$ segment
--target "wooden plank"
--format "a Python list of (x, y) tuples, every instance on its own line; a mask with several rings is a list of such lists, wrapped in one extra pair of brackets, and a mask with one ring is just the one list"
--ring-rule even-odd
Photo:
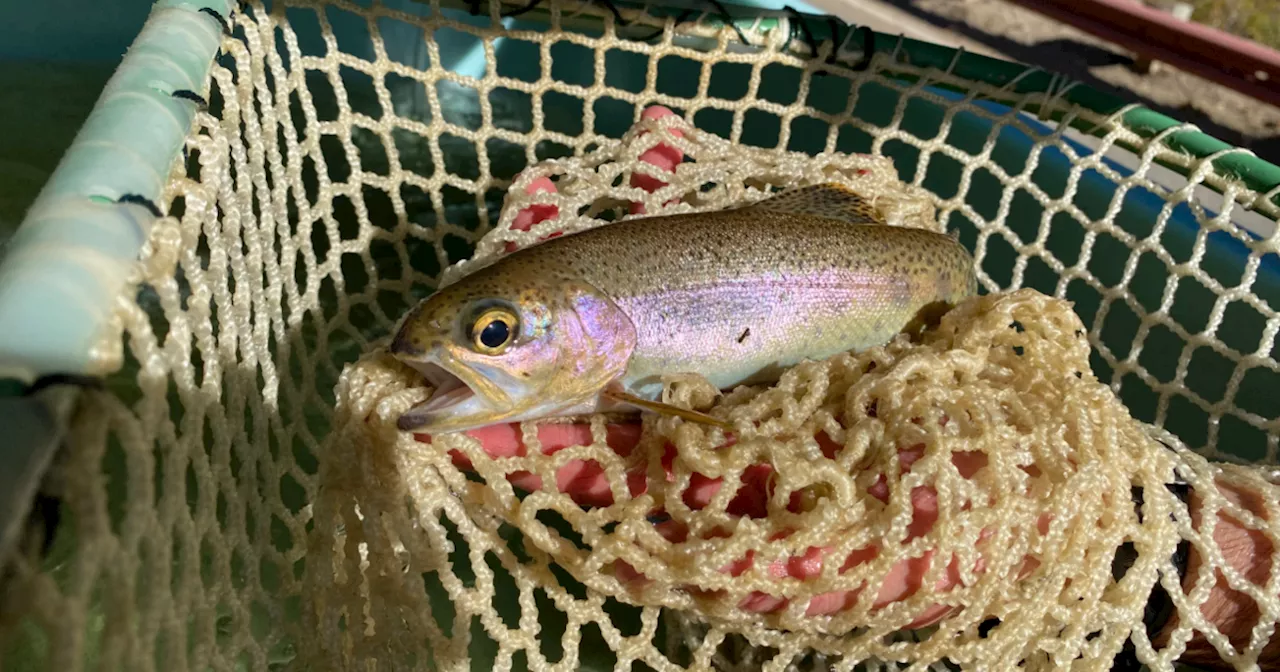
[(1201, 24), (1181, 20), (1170, 14), (1131, 0), (1010, 0), (1022, 6), (1055, 19), (1151, 59), (1164, 62), (1273, 105), (1280, 106), (1280, 52), (1257, 43)]

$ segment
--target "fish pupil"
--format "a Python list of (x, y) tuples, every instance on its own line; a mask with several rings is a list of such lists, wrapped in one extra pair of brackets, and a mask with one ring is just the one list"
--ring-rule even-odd
[(486, 348), (496, 348), (500, 347), (506, 343), (510, 335), (510, 328), (508, 324), (501, 320), (494, 320), (488, 324), (482, 329), (479, 340)]

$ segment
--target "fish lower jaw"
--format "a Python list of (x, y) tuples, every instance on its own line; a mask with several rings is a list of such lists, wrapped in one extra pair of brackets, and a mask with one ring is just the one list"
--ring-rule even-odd
[(424, 402), (415, 407), (413, 411), (419, 414), (437, 414), (457, 407), (476, 397), (475, 391), (463, 379), (441, 366), (433, 362), (418, 362), (413, 365), (416, 370), (423, 375), (426, 381), (433, 389), (432, 395)]
[(433, 390), (429, 398), (406, 411), (400, 417), (396, 425), (403, 431), (438, 431), (440, 427), (456, 424), (459, 416), (472, 415), (485, 410), (475, 408), (480, 402), (473, 389), (460, 378), (434, 362), (410, 362), (414, 369), (421, 373), (426, 382)]
[(399, 430), (425, 434), (441, 434), (468, 431), (490, 425), (589, 416), (597, 413), (624, 410), (629, 408), (598, 396), (576, 403), (555, 403), (527, 404), (516, 408), (500, 409), (488, 405), (483, 398), (475, 394), (469, 387), (463, 385), (443, 392), (437, 391), (428, 399), (404, 412), (397, 422)]
[(405, 411), (399, 418), (397, 424), (402, 431), (412, 431), (422, 433), (443, 433), (467, 430), (501, 421), (503, 413), (487, 407), (479, 397), (469, 388), (464, 385), (444, 392), (437, 392), (425, 401)]

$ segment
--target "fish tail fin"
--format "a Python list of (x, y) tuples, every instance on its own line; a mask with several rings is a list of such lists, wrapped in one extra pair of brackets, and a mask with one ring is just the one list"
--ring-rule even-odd
[(881, 224), (885, 222), (884, 218), (871, 202), (851, 189), (839, 183), (830, 182), (788, 190), (743, 208), (748, 209), (796, 214), (805, 214), (838, 220), (853, 224)]
[(660, 402), (647, 400), (620, 390), (607, 390), (602, 394), (616, 401), (661, 414), (679, 417), (688, 421), (718, 427), (726, 431), (732, 431), (733, 427), (729, 422), (703, 413), (678, 407)]

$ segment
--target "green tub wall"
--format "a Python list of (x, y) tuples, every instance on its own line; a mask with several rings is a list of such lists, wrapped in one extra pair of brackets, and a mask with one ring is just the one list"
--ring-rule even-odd
[[(0, 27), (0, 121), (8, 131), (0, 136), (0, 241), (11, 231), (55, 165), (150, 9), (147, 0), (42, 0), (8, 7)], [(1186, 383), (1211, 403), (1225, 398), (1231, 371), (1221, 356), (1203, 348), (1193, 358)], [(1219, 333), (1227, 345), (1244, 352), (1256, 351), (1263, 327), (1261, 316), (1243, 304), (1230, 307)], [(1138, 360), (1162, 381), (1171, 380), (1182, 340), (1161, 327), (1150, 335)], [(1213, 302), (1210, 291), (1186, 279), (1179, 287), (1172, 317), (1194, 334), (1203, 326)], [(1246, 410), (1268, 418), (1280, 414), (1280, 398), (1265, 392), (1279, 381), (1257, 369), (1246, 376), (1234, 399)], [(1118, 225), (1139, 237), (1149, 232), (1163, 201), (1136, 188), (1123, 195)], [(1206, 413), (1187, 400), (1174, 397), (1167, 425), (1192, 446), (1204, 446), (1211, 423)], [(475, 38), (454, 31), (436, 36), (447, 68), (477, 75), (483, 66)], [(889, 124), (900, 94), (881, 85), (861, 85), (854, 115), (873, 125)], [(1129, 354), (1139, 320), (1127, 307), (1113, 304), (1102, 325), (1101, 338), (1121, 359)], [(506, 39), (499, 45), (496, 67), (505, 75), (529, 80), (538, 76), (535, 46)], [(1128, 249), (1104, 234), (1095, 245), (1088, 268), (1108, 286), (1118, 284)], [(1148, 254), (1129, 285), (1145, 309), (1156, 309), (1169, 271)], [(1053, 220), (1046, 247), (1068, 266), (1077, 259), (1085, 230), (1061, 214)], [(659, 65), (658, 89), (668, 95), (689, 96), (697, 83), (698, 65), (670, 57)], [(606, 79), (610, 85), (637, 91), (643, 88), (645, 57), (616, 51), (608, 56)], [(921, 139), (937, 136), (943, 116), (941, 107), (918, 98), (907, 104), (902, 130)], [(978, 151), (992, 131), (988, 121), (968, 112), (955, 116), (946, 141), (967, 151)], [(998, 137), (992, 159), (1012, 174), (1024, 171), (1031, 147), (1025, 135), (1007, 128)], [(1239, 282), (1241, 245), (1224, 239), (1201, 264), (1227, 287)], [(1224, 446), (1238, 446), (1241, 457), (1260, 457), (1266, 436), (1230, 415), (1219, 424)], [(571, 134), (582, 130), (582, 104), (565, 95), (547, 95), (543, 101), (549, 126)], [(796, 98), (801, 72), (772, 65), (764, 71), (759, 96), (784, 104)], [(576, 59), (582, 48), (562, 43), (553, 48), (552, 78), (577, 83), (591, 80), (590, 62)], [(944, 197), (955, 194), (963, 171), (960, 163), (940, 155), (929, 162), (922, 185)], [(1103, 217), (1116, 189), (1097, 173), (1083, 177), (1075, 203), (1090, 215)], [(598, 101), (594, 132), (617, 138), (629, 127), (635, 111), (628, 102)], [(851, 94), (849, 83), (830, 77), (813, 78), (808, 101), (818, 108), (837, 113)], [(711, 96), (737, 100), (746, 90), (749, 66), (722, 64), (713, 67)], [(1050, 194), (1061, 193), (1070, 168), (1063, 155), (1052, 149), (1041, 154), (1033, 178)], [(997, 212), (1002, 192), (994, 175), (978, 170), (966, 202), (986, 218)], [(1044, 210), (1024, 193), (1012, 199), (1009, 221), (1015, 234), (1030, 243)], [(403, 28), (386, 34), (391, 58), (426, 65), (421, 32)], [(999, 236), (989, 239), (983, 267), (1001, 286), (1010, 279), (1015, 250)], [(367, 28), (351, 14), (329, 11), (343, 49), (358, 54), (367, 50)], [(1180, 259), (1187, 258), (1194, 235), (1185, 205), (1177, 210), (1161, 241)], [(1120, 392), (1137, 417), (1155, 420), (1155, 396), (1146, 384), (1129, 374)], [(773, 147), (780, 131), (777, 120), (765, 113), (746, 113), (743, 142)], [(793, 121), (790, 150), (819, 151), (826, 135), (825, 123), (812, 119)], [(1099, 313), (1100, 295), (1081, 280), (1069, 282), (1065, 293), (1087, 323)], [(440, 89), (447, 115), (464, 123), (478, 101), (466, 88)], [(896, 160), (902, 179), (914, 179), (920, 153), (905, 142), (888, 142), (883, 151)], [(1032, 260), (1025, 269), (1024, 284), (1053, 293), (1060, 279), (1044, 262)], [(528, 128), (528, 102), (492, 99), (503, 118), (493, 123)], [(418, 84), (397, 94), (398, 115), (424, 115), (425, 95)], [(523, 154), (493, 151), (493, 173), (509, 178), (524, 166)], [(695, 124), (727, 136), (731, 114), (707, 109), (695, 114)], [(1274, 306), (1280, 306), (1274, 269), (1264, 265), (1255, 291)], [(870, 150), (870, 136), (849, 126), (841, 130), (839, 150)], [(305, 51), (317, 44), (308, 31), (318, 24), (304, 11), (290, 11)], [(968, 245), (976, 243), (979, 229), (957, 212), (948, 222)], [(446, 140), (446, 147), (465, 165), (476, 155), (473, 146)], [(357, 109), (366, 83), (357, 78), (346, 83)], [(1093, 367), (1104, 380), (1111, 380), (1111, 368), (1095, 353)], [(562, 156), (568, 148), (546, 146), (539, 156)], [(398, 9), (414, 9), (412, 0), (395, 0)], [(323, 108), (324, 83), (320, 81), (316, 102)], [(419, 212), (410, 214), (430, 220), (441, 213)], [(467, 198), (457, 203), (465, 209), (475, 202)], [(474, 219), (463, 212), (444, 216)], [(456, 248), (450, 258), (468, 253)]]
[[(0, 119), (7, 133), (0, 134), (0, 243), (7, 237), (58, 161), (147, 14), (150, 3), (144, 0), (36, 0), (0, 9)], [(901, 95), (881, 85), (866, 84), (851, 92), (849, 82), (819, 76), (812, 80), (809, 103), (827, 112), (839, 112), (851, 94), (859, 96), (854, 114), (871, 125), (888, 125)], [(1193, 358), (1186, 384), (1211, 403), (1225, 399), (1232, 370), (1221, 356), (1201, 348)], [(1237, 406), (1268, 418), (1280, 415), (1275, 376), (1255, 368), (1234, 395)], [(1139, 238), (1149, 233), (1163, 202), (1160, 197), (1134, 189), (1122, 195), (1117, 225)], [(1247, 353), (1257, 349), (1265, 324), (1250, 307), (1232, 306), (1218, 332), (1227, 345)], [(1171, 379), (1183, 341), (1163, 328), (1150, 335), (1138, 360), (1162, 381)], [(1183, 280), (1171, 316), (1192, 333), (1199, 331), (1211, 310), (1213, 294), (1196, 283)], [(1185, 398), (1174, 397), (1166, 425), (1193, 447), (1205, 445), (1211, 423), (1208, 416)], [(1102, 341), (1122, 358), (1129, 354), (1139, 321), (1127, 307), (1113, 306), (1100, 324)], [(1200, 266), (1228, 287), (1239, 282), (1242, 246), (1220, 235)], [(1105, 235), (1096, 242), (1087, 268), (1107, 286), (1118, 285), (1128, 249)], [(1246, 458), (1259, 458), (1266, 442), (1264, 434), (1229, 416), (1219, 422), (1220, 445)], [(991, 159), (1012, 175), (1023, 172), (1031, 158), (1030, 138), (1008, 127), (999, 133)], [(1156, 310), (1169, 272), (1163, 263), (1145, 257), (1129, 287), (1146, 310)], [(941, 106), (916, 98), (907, 104), (901, 130), (920, 139), (939, 135), (944, 113)], [(953, 118), (946, 141), (970, 153), (979, 151), (993, 131), (990, 122), (970, 112)], [(1053, 219), (1046, 246), (1068, 266), (1077, 261), (1085, 230), (1065, 215)], [(471, 37), (455, 33), (437, 37), (448, 68), (475, 75), (483, 65)], [(1117, 188), (1098, 174), (1084, 174), (1075, 203), (1088, 215), (1102, 218)], [(499, 46), (496, 66), (507, 76), (528, 79), (538, 76), (530, 45), (507, 40)], [(784, 104), (795, 99), (802, 72), (776, 65), (765, 70), (759, 97)], [(962, 175), (962, 164), (939, 155), (930, 161), (922, 185), (946, 198), (956, 194)], [(1047, 149), (1039, 157), (1033, 180), (1051, 195), (1061, 194), (1071, 169), (1062, 153)], [(643, 88), (644, 56), (611, 53), (606, 77), (610, 85), (637, 91)], [(965, 202), (988, 220), (999, 210), (1002, 189), (993, 174), (978, 170)], [(659, 65), (659, 90), (667, 95), (688, 96), (698, 74), (695, 63), (673, 59)], [(1014, 236), (1030, 242), (1040, 227), (1043, 209), (1025, 194), (1012, 198), (1008, 220)], [(569, 97), (552, 95), (543, 100), (549, 125), (568, 133), (582, 131), (583, 109)], [(745, 92), (749, 66), (721, 64), (713, 69), (710, 95), (734, 101)], [(1187, 259), (1196, 233), (1185, 205), (1177, 210), (1161, 240), (1177, 259)], [(627, 102), (598, 102), (595, 132), (617, 138), (629, 127), (636, 111)], [(1155, 397), (1149, 386), (1131, 376), (1122, 381), (1120, 395), (1138, 418), (1155, 420)], [(983, 268), (1001, 285), (1010, 281), (1015, 251), (998, 236), (989, 240)], [(470, 196), (450, 200), (458, 209), (438, 214), (420, 200), (410, 202), (409, 216), (425, 223), (442, 216), (462, 224), (477, 222)], [(553, 49), (552, 78), (575, 83), (590, 79), (590, 71), (573, 65), (582, 48), (561, 44)], [(424, 57), (420, 33), (404, 29), (387, 35), (391, 57), (409, 64)], [(1066, 296), (1088, 324), (1099, 314), (1101, 295), (1080, 280), (1066, 284)], [(746, 114), (744, 142), (774, 147), (780, 128), (768, 114)], [(476, 100), (463, 88), (444, 86), (439, 93), (451, 104), (444, 114), (464, 125), (474, 122)], [(796, 120), (789, 149), (819, 151), (828, 131), (822, 121)], [(343, 49), (360, 54), (368, 37), (361, 23), (331, 12)], [(889, 142), (884, 147), (905, 180), (915, 179), (921, 155), (907, 143)], [(528, 129), (527, 102), (498, 97), (495, 123)], [(1024, 284), (1051, 294), (1060, 280), (1046, 264), (1032, 260), (1025, 269)], [(423, 116), (426, 93), (408, 83), (395, 94), (398, 115)], [(524, 167), (524, 153), (492, 150), (494, 175), (508, 179)], [(1280, 307), (1276, 269), (1265, 265), (1254, 290), (1274, 307)], [(693, 118), (700, 127), (726, 136), (732, 119), (728, 113), (704, 109)], [(840, 151), (869, 151), (872, 137), (848, 126), (840, 132)], [(108, 459), (103, 466), (117, 502), (128, 474), (122, 459)], [(976, 224), (955, 213), (947, 223), (972, 247), (980, 234)], [(406, 137), (405, 167), (421, 171), (432, 170), (427, 156)], [(496, 651), (487, 638), (475, 630), (472, 650), (481, 670)], [(367, 83), (355, 76), (345, 82), (355, 107), (370, 106)], [(444, 143), (462, 165), (473, 162), (477, 148), (447, 138)], [(305, 11), (296, 13), (304, 50), (317, 48)], [(584, 657), (607, 651), (591, 627), (584, 634)], [(360, 354), (351, 344), (330, 340), (329, 349), (345, 362)], [(387, 199), (370, 202), (371, 217), (394, 217)], [(1112, 381), (1112, 368), (1095, 353), (1091, 365), (1103, 380)], [(329, 90), (322, 79), (311, 80), (322, 114)], [(427, 582), (441, 613), (452, 613), (437, 584)], [(583, 660), (587, 669), (611, 669), (612, 660)], [(328, 419), (307, 409), (308, 424), (320, 429)], [(558, 642), (557, 623), (543, 623), (548, 642)], [(377, 152), (361, 153), (365, 169), (376, 169)], [(563, 155), (565, 148), (540, 146), (539, 156)], [(138, 393), (123, 380), (117, 391), (127, 400)], [(341, 225), (354, 226), (354, 212), (337, 212)], [(315, 325), (308, 321), (299, 339), (315, 339)], [(431, 255), (418, 255), (413, 262), (423, 267), (436, 263)], [(452, 246), (449, 255), (456, 259), (470, 252), (465, 246)], [(632, 610), (619, 609), (619, 622), (636, 620)], [(455, 557), (465, 558), (467, 549), (459, 542)], [(495, 210), (502, 195), (494, 194), (488, 205)], [(296, 493), (285, 504), (302, 505)], [(331, 172), (344, 162), (331, 161)], [(301, 466), (314, 472), (314, 461)]]
[(98, 95), (145, 20), (151, 5), (150, 0), (5, 0), (0, 3), (0, 129), (4, 129), (0, 136), (0, 243), (8, 239), (56, 165), (96, 101)]
[[(1216, 420), (1186, 396), (1172, 395), (1164, 418), (1157, 418), (1157, 395), (1148, 383), (1129, 373), (1119, 380), (1120, 396), (1138, 419), (1161, 422), (1195, 449), (1206, 445), (1216, 430), (1220, 447), (1248, 460), (1263, 457), (1267, 436), (1233, 415)], [(1101, 317), (1100, 338), (1121, 362), (1131, 355), (1161, 383), (1172, 382), (1185, 341), (1163, 325), (1151, 329), (1140, 352), (1133, 353), (1140, 322), (1137, 314), (1121, 302), (1112, 302), (1103, 316), (1101, 293), (1079, 278), (1064, 282), (1065, 296), (1088, 325)], [(979, 154), (992, 133), (997, 133), (990, 159), (1010, 175), (1025, 173), (1038, 150), (1031, 178), (1052, 197), (1062, 195), (1072, 171), (1067, 155), (1056, 148), (1035, 150), (1029, 135), (1008, 126), (996, 132), (990, 120), (968, 111), (954, 115), (945, 142), (971, 154)], [(1280, 415), (1280, 398), (1268, 393), (1280, 380), (1264, 368), (1250, 370), (1234, 393), (1226, 388), (1233, 371), (1221, 354), (1203, 346), (1192, 355), (1184, 383), (1211, 405), (1231, 397), (1243, 410), (1268, 418)], [(1104, 218), (1113, 201), (1119, 201), (1116, 226), (1139, 239), (1149, 236), (1167, 201), (1150, 191), (1134, 187), (1118, 195), (1116, 185), (1094, 169), (1082, 173), (1073, 203), (1089, 217)], [(868, 125), (889, 126), (903, 94), (880, 84), (865, 84), (852, 92), (849, 82), (831, 77), (812, 77), (807, 102), (824, 112), (839, 113), (850, 95), (858, 95), (853, 114)], [(608, 99), (595, 103), (594, 129), (584, 129), (584, 106), (572, 97), (551, 93), (542, 98), (547, 127), (571, 135), (587, 130), (617, 138), (630, 126), (637, 111), (625, 101)], [(1258, 350), (1266, 323), (1261, 315), (1243, 303), (1228, 306), (1217, 336), (1229, 347), (1244, 354)], [(1170, 318), (1192, 334), (1202, 331), (1213, 305), (1213, 293), (1189, 277), (1178, 283)], [(1218, 231), (1200, 264), (1207, 274), (1228, 288), (1239, 284), (1246, 249), (1243, 244)], [(1121, 284), (1130, 249), (1119, 239), (1100, 233), (1085, 268), (1107, 289)], [(1157, 311), (1171, 270), (1150, 253), (1140, 258), (1128, 286), (1145, 313)], [(534, 82), (540, 75), (537, 46), (516, 40), (499, 40), (494, 67), (501, 75)], [(1068, 267), (1078, 263), (1086, 232), (1072, 217), (1060, 214), (1051, 219), (1045, 248)], [(455, 31), (438, 31), (447, 68), (480, 77), (485, 66), (475, 38)], [(658, 64), (657, 90), (664, 95), (689, 98), (696, 93), (700, 65), (688, 60), (668, 57)], [(574, 84), (591, 84), (594, 74), (584, 48), (565, 43), (552, 46), (551, 79)], [(637, 93), (643, 89), (648, 57), (617, 50), (606, 55), (606, 84)], [(1184, 204), (1173, 208), (1160, 241), (1178, 262), (1189, 260), (1197, 229), (1191, 210)], [(447, 120), (473, 129), (479, 126), (478, 94), (466, 87), (442, 82), (437, 89)], [(933, 139), (941, 132), (945, 109), (921, 97), (909, 99), (900, 129), (915, 138)], [(981, 168), (973, 173), (965, 202), (985, 220), (994, 219), (1005, 193), (995, 174)], [(1027, 193), (1019, 191), (1010, 196), (1008, 223), (1023, 244), (1035, 241), (1045, 210)], [(758, 97), (785, 105), (797, 99), (802, 71), (773, 64), (763, 70)], [(988, 238), (982, 266), (1001, 289), (1012, 281), (1016, 251), (1006, 238), (996, 235)], [(946, 198), (956, 194), (963, 174), (961, 163), (936, 154), (924, 171), (922, 186)], [(712, 69), (709, 96), (734, 101), (746, 93), (750, 66), (719, 63)], [(500, 89), (488, 94), (495, 111), (494, 125), (526, 130), (532, 103), (521, 94), (505, 96)], [(793, 122), (788, 150), (821, 152), (827, 136), (827, 124), (810, 117)], [(743, 142), (766, 147), (777, 146), (781, 125), (771, 114), (745, 113)], [(425, 120), (428, 116), (422, 84), (408, 81), (400, 91), (392, 90), (398, 114)], [(362, 22), (344, 22), (340, 12), (328, 12), (344, 51), (364, 53), (369, 36)], [(1025, 264), (1022, 283), (1051, 295), (1059, 290), (1060, 276), (1038, 257)], [(902, 180), (915, 180), (921, 156), (919, 150), (902, 141), (889, 141), (882, 151), (894, 159)], [(1253, 290), (1273, 307), (1280, 307), (1280, 288), (1274, 256), (1263, 264)], [(372, 81), (358, 75), (345, 84), (355, 107), (375, 116), (382, 113), (371, 97)], [(504, 153), (491, 146), (489, 155), (494, 176), (510, 178), (525, 166), (523, 151)], [(730, 112), (702, 108), (692, 118), (699, 127), (727, 137), (733, 120)], [(848, 125), (839, 131), (839, 151), (869, 152), (873, 138), (865, 132)], [(972, 249), (980, 228), (957, 212), (947, 222)], [(471, 164), (478, 150), (465, 140), (445, 138), (441, 148)], [(409, 142), (400, 154), (404, 165), (427, 175), (433, 168)], [(459, 211), (444, 215), (456, 223), (475, 224), (472, 198), (458, 198)], [(389, 55), (410, 65), (427, 67), (425, 49), (404, 48)], [(1116, 382), (1111, 365), (1095, 352), (1091, 362), (1095, 373), (1105, 382)], [(417, 211), (410, 205), (409, 216), (426, 225), (440, 213)], [(565, 155), (567, 147), (539, 147), (538, 158)], [(1021, 123), (1046, 134), (1049, 129), (1023, 114)], [(362, 153), (360, 161), (379, 161), (378, 152)], [(1006, 111), (998, 105), (984, 106), (994, 116)], [(406, 36), (405, 46), (423, 38), (418, 33)], [(1087, 148), (1070, 142), (1077, 154), (1091, 154)], [(450, 251), (450, 259), (461, 258), (468, 250)], [(321, 80), (313, 90), (321, 94), (327, 87)], [(458, 13), (455, 19), (486, 22)], [(491, 215), (501, 200), (490, 200)], [(509, 22), (516, 29), (535, 26)], [(1110, 164), (1122, 176), (1129, 171)]]

